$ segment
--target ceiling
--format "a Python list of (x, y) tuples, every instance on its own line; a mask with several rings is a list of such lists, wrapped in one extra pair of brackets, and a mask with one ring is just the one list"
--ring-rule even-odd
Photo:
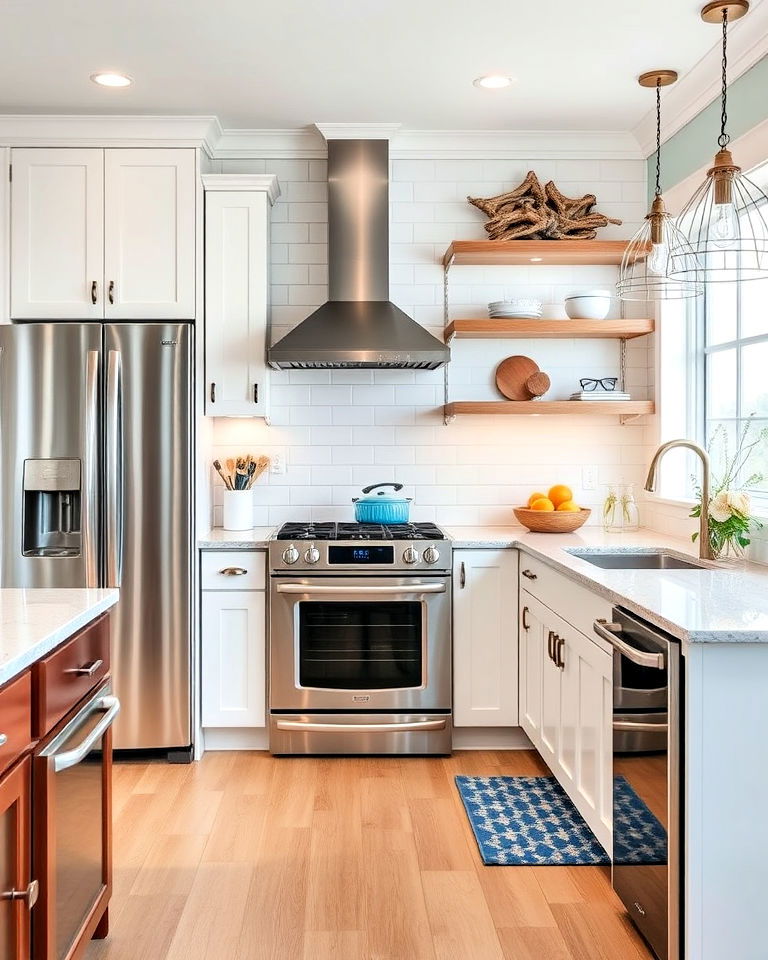
[[(652, 105), (652, 92), (639, 89), (634, 78), (652, 67), (670, 67), (686, 74), (719, 39), (718, 29), (699, 20), (700, 0), (535, 0), (483, 0), (479, 4), (454, 0), (285, 0), (272, 4), (248, 0), (4, 0), (0, 44), (0, 113), (192, 114), (218, 116), (224, 128), (267, 129), (302, 128), (316, 121), (398, 121), (407, 129), (627, 130), (634, 128)], [(128, 73), (136, 82), (127, 89), (103, 89), (88, 81), (92, 72), (109, 69)], [(489, 72), (513, 75), (518, 81), (506, 90), (488, 91), (473, 87), (472, 79)]]

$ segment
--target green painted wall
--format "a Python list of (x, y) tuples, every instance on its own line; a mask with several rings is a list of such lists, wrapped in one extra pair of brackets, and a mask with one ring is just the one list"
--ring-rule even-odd
[[(683, 180), (713, 157), (717, 149), (717, 139), (720, 123), (720, 102), (719, 98), (708, 106), (663, 144), (662, 155), (662, 187), (667, 189)], [(734, 140), (768, 118), (768, 56), (765, 56), (728, 87), (728, 131)], [(655, 151), (647, 160), (647, 171), (650, 199), (653, 194), (655, 174)]]

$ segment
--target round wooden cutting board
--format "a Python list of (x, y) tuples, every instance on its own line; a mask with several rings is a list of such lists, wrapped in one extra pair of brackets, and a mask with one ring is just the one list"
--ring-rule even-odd
[(527, 356), (515, 355), (507, 358), (500, 363), (496, 370), (496, 385), (500, 392), (510, 400), (521, 401), (527, 401), (545, 392), (549, 385), (549, 379), (546, 375), (541, 373), (536, 362)]

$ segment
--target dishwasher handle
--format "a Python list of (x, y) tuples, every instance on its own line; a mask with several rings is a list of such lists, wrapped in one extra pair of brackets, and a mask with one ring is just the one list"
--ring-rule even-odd
[(612, 645), (615, 650), (632, 662), (640, 666), (661, 670), (665, 669), (665, 658), (663, 653), (656, 653), (640, 650), (628, 643), (619, 636), (621, 632), (621, 625), (616, 623), (609, 623), (601, 619), (596, 619), (593, 624), (594, 632), (600, 637)]
[(104, 716), (99, 721), (84, 740), (72, 749), (55, 755), (51, 758), (54, 773), (58, 773), (80, 763), (112, 724), (120, 710), (120, 703), (117, 697), (113, 695), (107, 695), (95, 701), (94, 711), (105, 710)]

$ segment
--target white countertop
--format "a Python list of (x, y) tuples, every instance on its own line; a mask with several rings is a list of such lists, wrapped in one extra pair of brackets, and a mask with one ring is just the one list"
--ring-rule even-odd
[(518, 527), (456, 527), (446, 531), (452, 536), (454, 548), (499, 548), (516, 547), (548, 563), (570, 578), (688, 643), (768, 643), (768, 567), (754, 564), (737, 570), (714, 566), (705, 569), (635, 570), (603, 569), (568, 553), (567, 548), (626, 550), (639, 548), (664, 549), (677, 554), (698, 557), (695, 544), (646, 530), (623, 534), (605, 534), (601, 528), (585, 527), (571, 535), (534, 534)]
[[(626, 608), (685, 642), (768, 643), (768, 567), (752, 564), (740, 569), (615, 570), (603, 569), (566, 552), (567, 548), (614, 549), (661, 548), (684, 555), (697, 557), (695, 544), (646, 530), (622, 534), (606, 534), (601, 527), (585, 527), (570, 535), (534, 534), (518, 526), (486, 527), (450, 527), (446, 532), (452, 537), (454, 548), (518, 548), (548, 563), (570, 578), (611, 601)], [(265, 549), (274, 528), (262, 527), (250, 531), (234, 532), (216, 528), (197, 542), (201, 549)]]
[(0, 685), (21, 673), (27, 667), (44, 656), (83, 627), (116, 604), (119, 598), (119, 591), (115, 589), (0, 589)]

